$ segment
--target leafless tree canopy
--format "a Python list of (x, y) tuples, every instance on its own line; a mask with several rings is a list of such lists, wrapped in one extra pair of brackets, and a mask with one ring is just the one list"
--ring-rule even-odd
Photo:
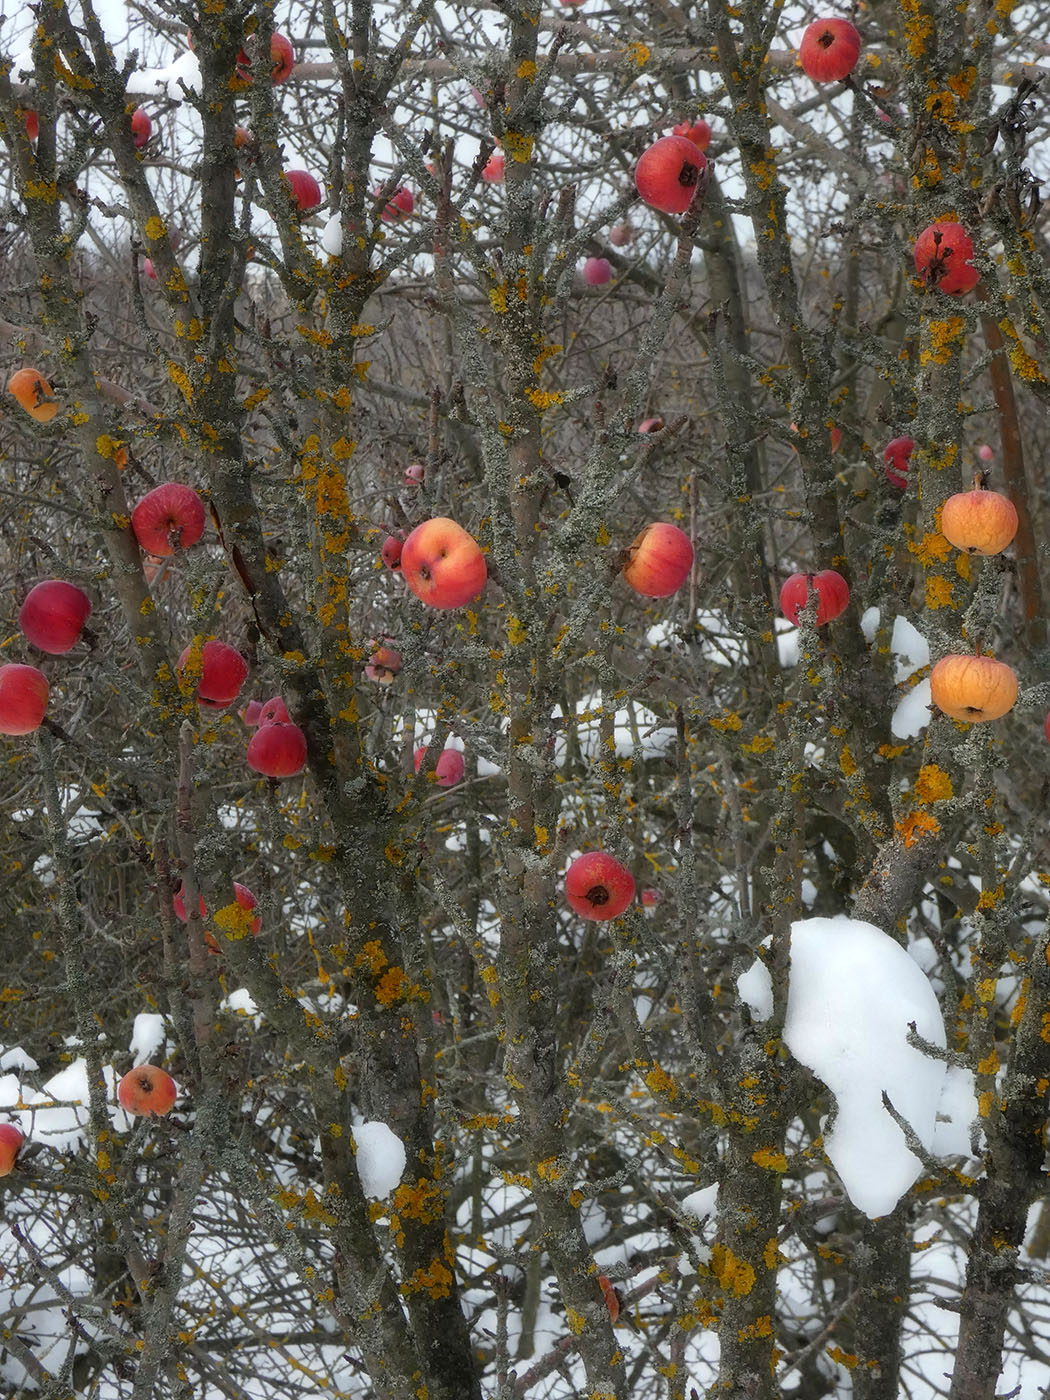
[[(1047, 832), (1050, 259), (1040, 193), (1050, 150), (1050, 10), (1010, 0), (867, 0), (830, 10), (860, 31), (860, 61), (842, 81), (811, 80), (796, 54), (805, 27), (830, 11), (758, 0), (471, 4), (133, 0), (122, 20), (53, 0), (0, 23), (1, 374), (39, 370), (39, 395), (0, 394), (0, 664), (37, 667), (51, 685), (43, 724), (0, 740), (0, 908), (7, 965), (0, 986), (0, 1116), (26, 1135), (1, 1189), (0, 1394), (54, 1400), (570, 1400), (817, 1400), (1050, 1395), (1050, 1218), (1044, 1162), (1050, 1076), (1050, 843)], [(958, 1089), (953, 1134), (934, 1142), (889, 1095), (873, 1110), (916, 1167), (896, 1205), (867, 1210), (832, 1158), (843, 1096), (792, 1052), (792, 928), (872, 926), (927, 981), (944, 1045), (915, 1025), (910, 1051)], [(382, 559), (383, 545), (440, 516), (462, 525), (483, 549), (488, 581), (463, 607), (428, 607)], [(932, 665), (949, 656), (994, 658), (1018, 676), (1019, 700), (1002, 718), (969, 724), (925, 703)], [(708, 162), (684, 213), (664, 214), (639, 199), (633, 169), (653, 141), (705, 118)], [(1018, 513), (1007, 552), (969, 555), (942, 534), (941, 507), (981, 472)], [(18, 621), (28, 590), (49, 578), (75, 583), (93, 603), (82, 638), (65, 654), (37, 650)], [(193, 487), (207, 514), (200, 541), (166, 554), (140, 546), (131, 511), (164, 482)], [(651, 522), (675, 524), (696, 550), (686, 581), (665, 597), (640, 594), (622, 576), (633, 540)], [(600, 850), (630, 870), (638, 895), (616, 919), (583, 919), (565, 897), (566, 866)], [(307, 745), (303, 772), (266, 778), (246, 762), (259, 703), (280, 696)], [(895, 998), (857, 967), (826, 995), (826, 1044), (848, 1040), (852, 1007), (892, 1014)], [(128, 1117), (117, 1106), (117, 1081), (144, 1061), (170, 1072), (180, 1092), (170, 1115)], [(225, 709), (198, 703), (203, 645), (214, 637), (242, 653), (249, 678)], [(975, 288), (949, 290), (966, 250), (944, 244), (921, 276), (914, 241), (931, 223), (961, 224), (972, 240)], [(832, 569), (849, 585), (846, 610), (823, 623), (812, 577)], [(796, 572), (811, 580), (797, 630), (780, 617), (780, 586)], [(284, 171), (315, 176), (322, 203), (300, 209)], [(290, 38), (295, 68), (270, 70), (273, 34)], [(459, 782), (435, 770), (447, 745), (466, 761)], [(135, 108), (153, 124), (136, 145)]]

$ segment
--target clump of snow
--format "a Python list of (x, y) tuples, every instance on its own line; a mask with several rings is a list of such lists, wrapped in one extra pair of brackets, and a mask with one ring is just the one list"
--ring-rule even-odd
[(799, 658), (799, 629), (792, 624), (785, 618), (778, 616), (775, 620), (775, 632), (779, 663), (782, 668), (789, 668), (798, 664)]
[[(791, 926), (790, 978), (783, 1040), (797, 1060), (812, 1070), (836, 1096), (834, 1124), (825, 1134), (824, 1147), (852, 1202), (872, 1218), (887, 1214), (918, 1177), (923, 1166), (907, 1146), (904, 1133), (883, 1106), (883, 1093), (929, 1153), (969, 1153), (968, 1128), (976, 1114), (972, 1076), (963, 1070), (949, 1074), (946, 1064), (908, 1043), (911, 1026), (929, 1044), (943, 1048), (947, 1042), (938, 1000), (924, 972), (900, 945), (872, 924), (842, 916), (798, 921)], [(758, 961), (737, 982), (740, 994), (760, 1020), (772, 1012), (772, 984), (767, 968)]]
[(202, 87), (202, 80), (199, 62), (195, 54), (188, 50), (165, 68), (144, 69), (129, 76), (127, 88), (128, 95), (165, 97), (174, 102), (181, 102), (185, 99), (187, 91), (200, 94)]
[(928, 642), (918, 631), (912, 623), (902, 616), (896, 616), (894, 623), (891, 641), (891, 651), (897, 661), (895, 678), (898, 683), (910, 677), (913, 673), (930, 663), (930, 651)]
[(166, 1038), (163, 1016), (152, 1013), (141, 1013), (136, 1015), (129, 1050), (135, 1065), (154, 1062), (154, 1056), (164, 1047)]
[(700, 1221), (704, 1221), (715, 1215), (719, 1188), (717, 1182), (704, 1188), (698, 1190), (685, 1197), (680, 1204), (683, 1211)]
[(879, 607), (869, 607), (862, 615), (860, 621), (860, 627), (865, 640), (870, 644), (875, 638), (881, 618), (881, 613)]
[(331, 256), (337, 257), (341, 255), (342, 249), (342, 234), (341, 215), (337, 212), (327, 220), (319, 236), (319, 241), (323, 250)]
[(376, 1121), (356, 1124), (352, 1130), (356, 1153), (356, 1163), (364, 1194), (375, 1199), (383, 1199), (393, 1191), (400, 1181), (405, 1169), (407, 1159), (404, 1144), (385, 1122)]
[(917, 685), (901, 699), (894, 711), (891, 721), (891, 732), (896, 738), (909, 739), (918, 736), (930, 721), (931, 693), (930, 680), (926, 679)]

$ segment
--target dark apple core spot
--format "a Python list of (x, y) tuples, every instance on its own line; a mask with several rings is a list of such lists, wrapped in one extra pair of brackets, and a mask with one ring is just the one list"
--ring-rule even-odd
[(148, 1093), (152, 1091), (152, 1082), (147, 1076), (141, 1076), (138, 1081), (140, 1087), (144, 1092)]
[(429, 582), (431, 576), (429, 567), (424, 564), (419, 567), (420, 577)]
[(684, 187), (691, 187), (697, 184), (699, 176), (699, 167), (691, 162), (684, 162), (680, 170), (678, 177), (678, 183)]
[(834, 36), (831, 32), (826, 30), (819, 37), (818, 41), (821, 47), (825, 49), (830, 48), (835, 41)]
[(983, 712), (981, 707), (971, 705), (967, 705), (965, 708), (968, 713), (975, 714), (980, 714)]
[(606, 887), (602, 885), (595, 885), (588, 890), (586, 896), (587, 901), (593, 906), (597, 907), (605, 904), (609, 902), (610, 896)]

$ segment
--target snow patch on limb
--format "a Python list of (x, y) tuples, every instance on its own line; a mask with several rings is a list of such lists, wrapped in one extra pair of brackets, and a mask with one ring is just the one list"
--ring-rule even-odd
[[(922, 1172), (922, 1163), (908, 1148), (903, 1131), (883, 1105), (884, 1093), (927, 1153), (969, 1153), (969, 1125), (976, 1116), (972, 1075), (953, 1069), (909, 1043), (911, 1027), (929, 1044), (943, 1050), (947, 1040), (936, 995), (923, 971), (899, 944), (871, 924), (841, 916), (798, 921), (792, 925), (789, 991), (783, 1038), (794, 1056), (828, 1086), (837, 1101), (834, 1120), (824, 1139), (825, 1150), (853, 1203), (873, 1219), (889, 1213)], [(768, 969), (758, 961), (737, 982), (739, 993), (759, 1020), (772, 1012), (772, 986)]]
[(376, 1121), (355, 1124), (352, 1129), (357, 1169), (365, 1195), (377, 1199), (385, 1199), (400, 1182), (405, 1169), (407, 1158), (404, 1143), (384, 1122)]

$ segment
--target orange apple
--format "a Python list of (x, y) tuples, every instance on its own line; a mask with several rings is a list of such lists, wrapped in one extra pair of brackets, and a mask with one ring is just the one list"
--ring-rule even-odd
[(462, 607), (480, 594), (487, 577), (487, 566), (481, 550), (474, 538), (461, 526), (448, 517), (436, 517), (417, 526), (406, 539), (401, 553), (401, 571), (409, 587), (425, 603), (440, 610)]
[(171, 1111), (177, 1096), (177, 1088), (174, 1080), (164, 1070), (152, 1065), (146, 1064), (136, 1067), (123, 1076), (119, 1083), (117, 1091), (118, 1101), (127, 1113), (133, 1116), (163, 1116)]

